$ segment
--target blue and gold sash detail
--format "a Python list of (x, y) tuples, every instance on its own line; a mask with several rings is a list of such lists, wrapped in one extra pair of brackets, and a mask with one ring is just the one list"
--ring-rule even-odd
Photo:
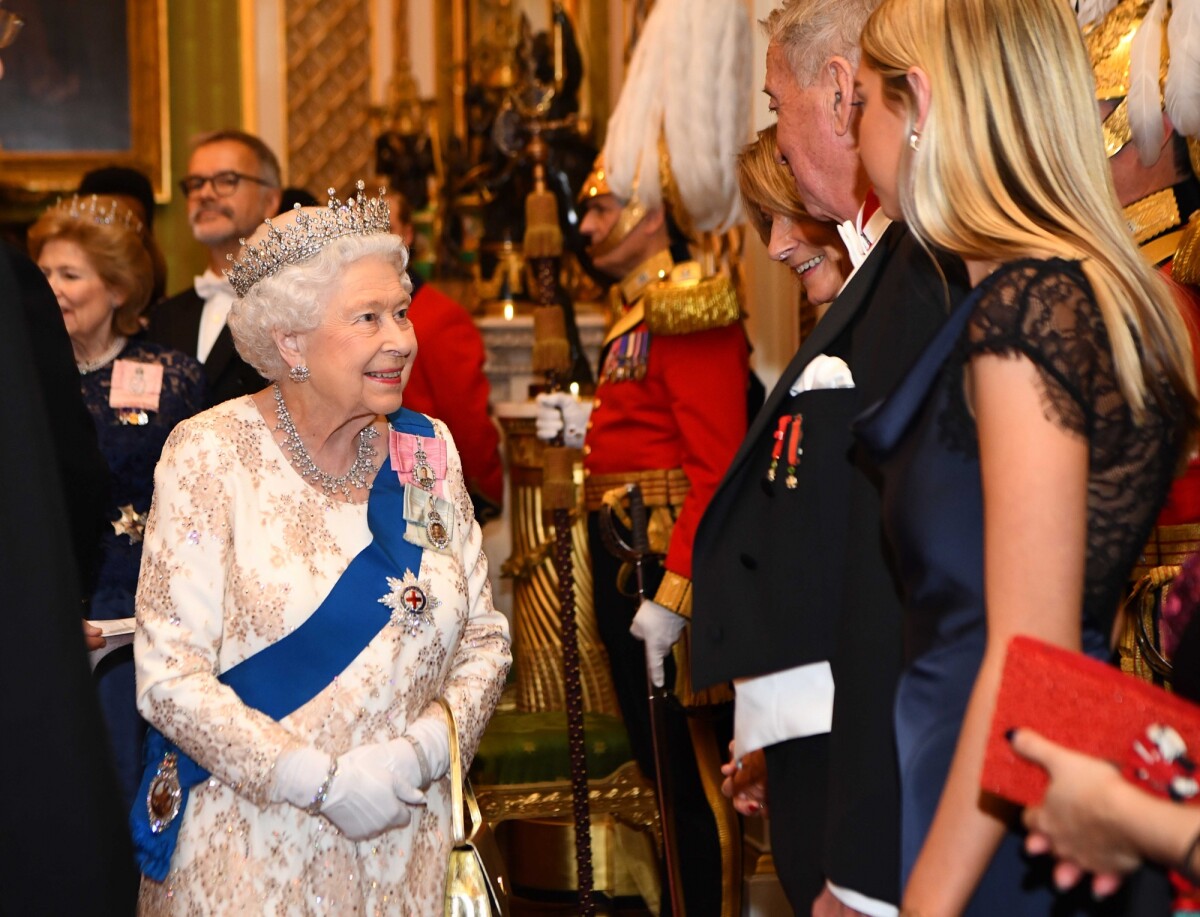
[[(394, 619), (394, 609), (379, 600), (381, 591), (387, 592), (389, 581), (419, 574), (424, 547), (406, 540), (405, 490), (389, 456), (377, 475), (368, 500), (367, 518), (372, 540), (349, 565), (320, 606), (295, 631), (219, 675), (219, 681), (233, 689), (245, 704), (279, 721), (314, 698), (353, 662), (379, 632)], [(145, 770), (130, 820), (137, 860), (143, 874), (156, 881), (163, 881), (168, 874), (190, 788), (206, 780), (210, 774), (152, 726), (148, 731), (143, 750)], [(432, 439), (435, 435), (430, 419), (406, 408), (388, 417), (393, 429)]]

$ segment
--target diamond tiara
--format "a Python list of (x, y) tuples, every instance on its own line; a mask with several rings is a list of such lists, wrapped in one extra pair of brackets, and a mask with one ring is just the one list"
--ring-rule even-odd
[(293, 221), (281, 230), (275, 227), (269, 218), (265, 220), (266, 236), (255, 245), (246, 246), (246, 239), (239, 240), (244, 247), (236, 261), (233, 255), (226, 255), (232, 266), (224, 272), (239, 298), (243, 298), (255, 284), (289, 265), (301, 262), (313, 256), (334, 240), (349, 235), (363, 235), (390, 232), (389, 210), (383, 188), (376, 199), (364, 197), (364, 181), (356, 182), (357, 194), (340, 202), (333, 188), (328, 189), (329, 200), (327, 209), (302, 208), (297, 203)]
[(55, 205), (56, 209), (66, 212), (71, 219), (83, 222), (89, 222), (99, 225), (116, 225), (125, 227), (138, 234), (142, 233), (143, 225), (140, 219), (129, 209), (111, 197), (105, 195), (105, 202), (97, 194), (81, 197), (77, 194), (68, 199), (59, 199)]

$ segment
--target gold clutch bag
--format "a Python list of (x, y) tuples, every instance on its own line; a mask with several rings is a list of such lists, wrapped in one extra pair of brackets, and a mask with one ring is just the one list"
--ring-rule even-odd
[[(452, 844), (447, 869), (444, 917), (508, 917), (508, 884), (504, 863), (492, 831), (482, 817), (473, 790), (463, 774), (456, 726), (452, 710), (444, 699), (439, 699), (448, 719), (452, 805)], [(471, 818), (469, 830), (465, 822), (464, 812)]]

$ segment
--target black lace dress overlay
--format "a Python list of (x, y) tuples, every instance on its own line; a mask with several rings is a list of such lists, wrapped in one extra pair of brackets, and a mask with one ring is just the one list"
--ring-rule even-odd
[(948, 387), (946, 406), (938, 421), (944, 444), (974, 458), (978, 453), (977, 430), (965, 396), (964, 368), (976, 354), (1024, 356), (1037, 368), (1045, 418), (1087, 441), (1089, 452), (1087, 551), (1084, 612), (1086, 619), (1105, 629), (1111, 622), (1131, 567), (1143, 547), (1170, 486), (1182, 445), (1179, 411), (1167, 412), (1150, 399), (1142, 425), (1136, 424), (1118, 382), (1108, 335), (1091, 287), (1077, 262), (1026, 260), (1007, 263), (983, 281), (978, 302), (942, 379)]

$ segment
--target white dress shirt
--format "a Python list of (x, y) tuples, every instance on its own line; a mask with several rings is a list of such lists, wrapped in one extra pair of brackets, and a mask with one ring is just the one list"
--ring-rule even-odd
[(204, 301), (199, 326), (197, 344), (197, 359), (202, 363), (206, 361), (218, 337), (225, 326), (234, 301), (235, 295), (232, 287), (223, 275), (218, 275), (209, 268), (203, 274), (194, 278), (194, 287), (196, 292)]

